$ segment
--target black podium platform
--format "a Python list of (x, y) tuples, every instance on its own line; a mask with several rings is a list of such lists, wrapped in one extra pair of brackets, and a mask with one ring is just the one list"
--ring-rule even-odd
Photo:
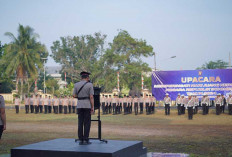
[(147, 152), (147, 148), (143, 147), (143, 143), (140, 141), (126, 141), (112, 140), (108, 140), (108, 143), (104, 143), (98, 140), (89, 140), (93, 143), (89, 145), (79, 145), (79, 142), (75, 143), (75, 139), (56, 139), (54, 140), (46, 141), (28, 145), (18, 147), (11, 149), (11, 157), (146, 157)]

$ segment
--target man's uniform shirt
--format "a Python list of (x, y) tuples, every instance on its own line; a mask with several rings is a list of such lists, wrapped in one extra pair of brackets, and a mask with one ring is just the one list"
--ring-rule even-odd
[(133, 100), (133, 105), (136, 103), (140, 104), (139, 103), (139, 98), (137, 97), (136, 96)]
[(194, 98), (188, 99), (190, 98), (187, 99), (186, 108), (191, 107), (195, 108), (195, 102)]
[(203, 98), (202, 96), (201, 104), (206, 104), (206, 106), (209, 106), (209, 101), (208, 97), (204, 96)]
[(52, 106), (53, 102), (53, 99), (49, 98), (51, 99), (48, 98), (48, 106)]
[(232, 97), (228, 97), (227, 100), (227, 105), (232, 104)]
[(55, 98), (53, 99), (54, 103), (54, 106), (59, 106), (60, 101), (59, 98)]
[(199, 98), (198, 97), (194, 97), (194, 102), (195, 106), (199, 106)]
[(18, 106), (20, 105), (20, 99), (19, 98), (15, 98), (15, 105)]
[(144, 98), (141, 96), (139, 99), (139, 103), (143, 103), (144, 105)]
[(64, 98), (63, 101), (63, 106), (68, 106), (69, 102), (69, 99), (68, 98)]
[(32, 96), (30, 99), (30, 105), (33, 105), (33, 102), (34, 98)]
[(100, 102), (103, 103), (104, 102), (105, 104), (105, 97), (103, 95), (100, 99)]
[(72, 106), (77, 106), (77, 103), (78, 99), (77, 98), (73, 98), (72, 101)]
[(112, 97), (112, 102), (111, 100), (112, 104), (116, 104), (117, 106), (118, 102), (118, 100), (115, 96), (113, 99)]
[(176, 107), (178, 104), (182, 104), (182, 98), (180, 96), (176, 98)]
[(151, 99), (148, 97), (144, 98), (145, 105), (146, 104), (148, 103), (149, 105), (151, 103)]
[(165, 105), (166, 104), (172, 105), (171, 104), (171, 98), (169, 97), (165, 97), (164, 100), (164, 107)]
[(185, 99), (182, 95), (181, 98), (181, 106), (185, 106)]
[(127, 103), (127, 98), (125, 97), (123, 98), (122, 99), (123, 103)]
[[(73, 92), (73, 95), (76, 95), (77, 93), (84, 84), (85, 84), (85, 85), (82, 89), (77, 96), (80, 98), (85, 97), (90, 97), (90, 95), (94, 95), (93, 84), (89, 82), (86, 85), (85, 83), (87, 82), (84, 80), (81, 81), (75, 84)], [(78, 100), (77, 104), (77, 108), (87, 108), (91, 109), (91, 106), (90, 99), (86, 99), (82, 100)]]
[(30, 98), (25, 98), (25, 105), (30, 105)]
[(218, 105), (222, 106), (222, 97), (216, 97), (215, 100), (215, 104), (220, 104)]
[(41, 98), (43, 97), (39, 98), (39, 105), (43, 105), (43, 98)]
[(49, 99), (47, 98), (45, 98), (41, 101), (43, 101), (43, 105), (48, 105), (49, 103)]

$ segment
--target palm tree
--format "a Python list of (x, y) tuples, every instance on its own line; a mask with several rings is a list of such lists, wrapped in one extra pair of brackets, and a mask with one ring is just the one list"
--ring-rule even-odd
[(12, 42), (6, 46), (6, 52), (2, 59), (1, 63), (8, 66), (6, 68), (6, 73), (10, 76), (15, 74), (16, 76), (16, 85), (18, 85), (19, 80), (21, 83), (21, 96), (23, 96), (23, 88), (24, 82), (28, 81), (28, 77), (35, 78), (38, 76), (38, 70), (43, 68), (43, 61), (40, 59), (48, 56), (48, 53), (45, 46), (39, 42), (37, 42), (38, 34), (34, 33), (34, 30), (30, 27), (29, 26), (23, 27), (25, 26), (19, 24), (18, 33), (17, 39), (12, 33), (6, 31), (5, 35), (11, 38)]

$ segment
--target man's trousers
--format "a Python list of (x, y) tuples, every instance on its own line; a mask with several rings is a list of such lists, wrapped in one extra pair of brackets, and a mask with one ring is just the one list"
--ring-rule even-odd
[(221, 111), (220, 112), (221, 108), (220, 110), (220, 104), (216, 104), (216, 115), (220, 115)]
[(89, 135), (91, 123), (91, 109), (83, 108), (81, 108), (77, 110), (78, 112), (78, 136), (80, 141), (84, 141), (82, 140), (88, 141), (89, 139)]
[(134, 107), (135, 115), (139, 114), (138, 113), (138, 103), (134, 103)]
[(48, 112), (48, 105), (44, 105), (44, 113), (47, 114)]
[(29, 105), (25, 105), (25, 111), (27, 115), (29, 112)]
[(208, 114), (206, 113), (207, 111), (207, 107), (205, 103), (202, 104), (203, 115), (204, 115)]
[(177, 104), (178, 115), (181, 115), (181, 104)]
[(229, 115), (232, 115), (232, 104), (228, 104), (228, 109)]
[(68, 112), (68, 106), (64, 106), (64, 114), (67, 114)]
[(165, 104), (165, 115), (170, 115), (170, 104)]
[(140, 114), (144, 113), (143, 112), (143, 103), (140, 103)]
[(188, 118), (189, 120), (193, 119), (193, 107), (188, 107)]
[(34, 106), (32, 105), (30, 105), (30, 109), (31, 113), (34, 113)]
[(15, 105), (16, 112), (18, 115), (19, 111), (19, 106), (17, 105)]

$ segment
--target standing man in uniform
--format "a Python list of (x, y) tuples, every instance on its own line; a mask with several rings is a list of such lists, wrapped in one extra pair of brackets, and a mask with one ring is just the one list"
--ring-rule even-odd
[(207, 104), (206, 109), (206, 114), (210, 113), (209, 112), (210, 103), (210, 99), (208, 95), (206, 95), (206, 100)]
[(132, 110), (133, 106), (133, 99), (130, 93), (129, 98), (129, 112), (131, 115), (133, 108)]
[(152, 100), (153, 102), (152, 95), (149, 95), (150, 102), (149, 107), (149, 114), (152, 114), (152, 105), (153, 104)]
[(152, 93), (152, 100), (151, 98), (152, 106), (152, 114), (156, 113), (155, 112), (155, 109), (156, 99)]
[[(4, 130), (6, 130), (6, 118), (5, 107), (5, 103), (4, 99), (2, 95), (0, 95), (0, 139), (1, 141), (1, 137)], [(0, 89), (1, 87), (1, 82), (0, 84)]]
[(59, 114), (63, 113), (63, 107), (62, 102), (63, 104), (62, 100), (63, 102), (63, 96), (60, 95), (59, 98)]
[(170, 108), (171, 102), (171, 98), (170, 98), (168, 93), (164, 94), (166, 95), (164, 99), (165, 113), (165, 115), (170, 115)]
[(138, 115), (138, 109), (139, 99), (137, 94), (135, 94), (135, 96), (133, 100), (133, 103), (135, 115)]
[(26, 94), (25, 97), (25, 101), (24, 99), (25, 103), (25, 113), (28, 114), (29, 112), (30, 99)]
[(77, 113), (77, 103), (78, 99), (74, 98), (73, 97), (72, 103), (73, 113)]
[(218, 93), (215, 99), (216, 113), (216, 115), (220, 115), (221, 111), (222, 102), (222, 98), (220, 93)]
[(17, 94), (15, 100), (15, 104), (16, 114), (20, 113), (19, 112), (19, 108), (20, 104), (21, 103), (19, 98)]
[(127, 99), (125, 94), (123, 98), (123, 103), (124, 115), (128, 114), (127, 113), (127, 107), (128, 103), (127, 105)]
[(48, 106), (49, 100), (46, 94), (45, 97), (43, 100), (42, 104), (44, 107), (44, 113), (47, 114), (48, 112)]
[(178, 95), (176, 99), (176, 104), (178, 112), (178, 115), (181, 115), (181, 99), (182, 99), (180, 95), (180, 93), (178, 93)]
[(51, 96), (49, 96), (48, 101), (48, 113), (51, 113), (52, 109), (52, 101)]
[(120, 97), (118, 97), (118, 103), (119, 101), (118, 108), (118, 113), (121, 114), (122, 113), (123, 103), (123, 99), (120, 95)]
[(226, 99), (223, 93), (222, 95), (221, 98), (222, 96), (222, 101), (221, 112), (224, 113), (225, 107), (227, 103), (226, 104)]
[(192, 96), (194, 97), (194, 103), (195, 109), (194, 110), (194, 114), (197, 114), (198, 113), (199, 99), (197, 96), (197, 95)]
[(193, 110), (195, 107), (195, 103), (194, 98), (190, 95), (189, 95), (186, 106), (186, 108), (188, 111), (188, 119), (191, 120), (192, 120), (193, 116)]
[(229, 115), (232, 115), (232, 94), (230, 93), (228, 98), (227, 99), (228, 111)]
[(110, 115), (112, 112), (112, 98), (110, 94), (109, 96), (108, 101), (109, 105), (108, 103), (109, 107), (108, 110), (110, 111), (108, 111)]
[[(90, 73), (84, 71), (80, 73), (81, 77), (82, 80), (79, 82), (75, 84), (73, 92), (73, 97), (78, 99), (77, 107), (78, 115), (78, 135), (80, 142), (79, 144), (82, 145), (87, 144), (91, 144), (91, 142), (89, 142), (89, 135), (91, 123), (91, 115), (94, 111), (94, 99), (93, 94), (94, 96), (93, 84), (89, 82), (89, 77)], [(83, 126), (84, 128), (84, 133), (83, 130)]]
[(68, 113), (71, 114), (72, 110), (72, 99), (73, 99), (70, 95), (68, 98)]
[(54, 96), (53, 103), (54, 109), (54, 113), (57, 114), (58, 114), (58, 109), (60, 101), (58, 97), (57, 99), (57, 96)]
[(43, 100), (42, 95), (40, 95), (39, 102), (39, 109), (40, 113), (43, 113)]
[(115, 93), (114, 96), (112, 99), (113, 111), (113, 115), (116, 115), (117, 113), (117, 98)]
[(33, 99), (34, 113), (37, 114), (38, 112), (38, 95), (36, 95)]
[(105, 114), (105, 104), (106, 106), (105, 101), (105, 97), (103, 93), (100, 99), (102, 110), (102, 114)]
[(67, 114), (68, 112), (68, 106), (69, 100), (66, 95), (65, 97), (64, 95), (64, 98), (62, 102), (62, 105), (64, 109), (64, 114)]
[(143, 94), (140, 94), (139, 102), (140, 108), (140, 114), (143, 114), (144, 102)]
[(149, 99), (148, 94), (146, 94), (146, 97), (144, 99), (146, 110), (146, 115), (147, 115), (151, 112), (149, 111), (150, 109), (149, 110), (150, 106), (150, 97)]
[(181, 98), (181, 114), (185, 114), (185, 104), (186, 100), (184, 95), (182, 93)]
[(32, 95), (31, 94), (30, 101), (30, 109), (31, 113), (34, 113), (34, 108), (33, 104), (34, 98), (36, 96)]
[(109, 112), (109, 99), (107, 95), (105, 95), (105, 114), (108, 114)]
[(205, 94), (204, 94), (201, 100), (201, 104), (203, 112), (203, 115), (206, 115), (207, 105), (207, 98)]

